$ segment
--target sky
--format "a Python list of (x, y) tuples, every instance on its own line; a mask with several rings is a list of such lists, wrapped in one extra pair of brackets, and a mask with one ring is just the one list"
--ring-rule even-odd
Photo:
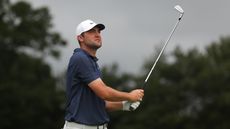
[(152, 58), (153, 62), (155, 61), (156, 47), (162, 47), (178, 19), (179, 13), (173, 9), (175, 5), (180, 5), (185, 12), (184, 16), (182, 19), (165, 50), (165, 54), (170, 56), (170, 52), (174, 50), (176, 46), (180, 46), (184, 52), (188, 51), (189, 49), (196, 48), (202, 51), (206, 46), (215, 41), (219, 41), (220, 37), (229, 36), (230, 34), (230, 30), (229, 26), (230, 20), (229, 14), (230, 10), (229, 6), (230, 2), (229, 0), (23, 0), (30, 3), (35, 8), (43, 7), (44, 6), (48, 7), (53, 18), (52, 22), (54, 26), (54, 30), (61, 34), (61, 36), (69, 43), (61, 51), (62, 57), (57, 61), (49, 60), (52, 66), (55, 74), (65, 71), (67, 67), (69, 59), (72, 54), (74, 49), (79, 46), (75, 38), (75, 28), (82, 20), (90, 19), (98, 23), (103, 23), (106, 28), (102, 31), (103, 43), (102, 47), (97, 51), (98, 62), (100, 66), (109, 65), (116, 63), (119, 65), (120, 72), (126, 72), (136, 74), (142, 70), (142, 66), (145, 61)]

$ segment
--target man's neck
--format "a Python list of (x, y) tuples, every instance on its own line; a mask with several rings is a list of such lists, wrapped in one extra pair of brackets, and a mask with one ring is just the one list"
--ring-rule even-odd
[(96, 50), (87, 48), (85, 47), (81, 47), (81, 49), (82, 49), (88, 53), (90, 55), (94, 57), (96, 57)]

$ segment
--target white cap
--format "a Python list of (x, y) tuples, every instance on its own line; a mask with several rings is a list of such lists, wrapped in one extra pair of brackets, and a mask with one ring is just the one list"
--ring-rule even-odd
[(87, 31), (91, 29), (96, 26), (101, 30), (105, 29), (105, 26), (102, 24), (98, 24), (93, 21), (88, 19), (89, 20), (86, 20), (82, 22), (77, 26), (76, 30), (76, 34), (77, 36), (82, 34), (82, 33)]

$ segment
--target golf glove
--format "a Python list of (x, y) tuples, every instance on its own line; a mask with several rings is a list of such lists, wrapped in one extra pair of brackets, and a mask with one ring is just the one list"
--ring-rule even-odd
[[(132, 111), (136, 110), (139, 106), (140, 105), (140, 101), (133, 102), (127, 101), (122, 101), (123, 106), (122, 110), (125, 111)], [(132, 104), (132, 109), (131, 107)]]

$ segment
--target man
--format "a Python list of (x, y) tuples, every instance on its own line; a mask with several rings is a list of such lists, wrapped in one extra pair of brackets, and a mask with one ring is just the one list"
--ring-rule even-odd
[(67, 86), (66, 90), (67, 94), (67, 100), (64, 129), (107, 129), (106, 125), (109, 121), (109, 117), (106, 111), (124, 110), (129, 111), (131, 103), (134, 110), (138, 107), (142, 98), (144, 94), (144, 91), (140, 89), (137, 89), (130, 92), (124, 92), (116, 90), (108, 86), (102, 81), (101, 77), (101, 73), (98, 66), (97, 61), (96, 53), (98, 49), (102, 46), (102, 39), (100, 33), (106, 27), (102, 24), (97, 24), (90, 20), (85, 20), (78, 25), (76, 29), (76, 38), (79, 42), (80, 48), (76, 48), (69, 62), (67, 73)]

